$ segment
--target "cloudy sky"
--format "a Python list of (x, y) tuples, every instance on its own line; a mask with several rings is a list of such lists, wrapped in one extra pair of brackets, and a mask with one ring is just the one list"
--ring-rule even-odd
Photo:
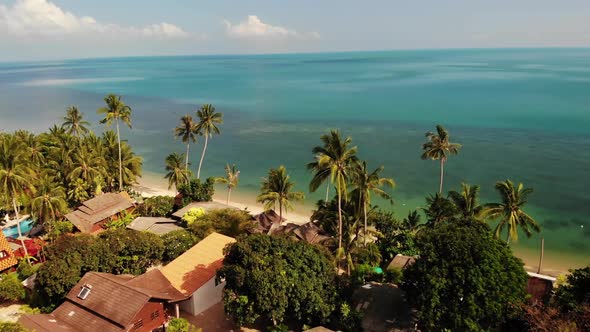
[(0, 0), (0, 61), (142, 55), (210, 54), (309, 52), (430, 48), (538, 47), (590, 47), (590, 0), (416, 0), (216, 0)]

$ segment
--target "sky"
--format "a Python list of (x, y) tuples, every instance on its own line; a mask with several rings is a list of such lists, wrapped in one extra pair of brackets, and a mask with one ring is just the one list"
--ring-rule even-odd
[(122, 56), (212, 54), (288, 53), (411, 49), (533, 47), (590, 47), (590, 0), (371, 0), (176, 0), (0, 0), (0, 61), (41, 60)]

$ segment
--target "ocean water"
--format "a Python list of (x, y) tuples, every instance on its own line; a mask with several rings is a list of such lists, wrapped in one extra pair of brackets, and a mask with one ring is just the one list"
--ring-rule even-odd
[[(165, 156), (172, 152), (184, 152), (185, 146), (171, 134), (181, 115), (194, 112), (201, 103), (212, 103), (225, 117), (221, 135), (210, 140), (203, 170), (203, 176), (221, 176), (226, 162), (237, 164), (242, 173), (237, 195), (255, 194), (268, 168), (285, 164), (300, 190), (307, 192), (306, 203), (310, 206), (326, 192), (307, 193), (310, 176), (304, 167), (312, 158), (311, 149), (320, 143), (319, 136), (332, 128), (339, 128), (344, 135), (350, 135), (371, 168), (385, 165), (385, 175), (395, 178), (394, 207), (379, 200), (379, 206), (394, 210), (401, 218), (410, 210), (423, 206), (425, 196), (438, 190), (438, 162), (420, 160), (424, 134), (440, 122), (449, 130), (453, 141), (463, 144), (460, 155), (451, 157), (446, 165), (445, 190), (458, 189), (462, 182), (481, 185), (483, 203), (500, 199), (492, 187), (496, 181), (508, 178), (534, 188), (527, 210), (542, 226), (542, 232), (527, 240), (522, 234), (516, 248), (533, 250), (544, 236), (547, 251), (557, 259), (571, 259), (579, 266), (590, 262), (590, 66), (590, 49), (492, 49), (488, 50), (433, 50), (277, 55), (152, 57), (93, 59), (23, 63), (0, 63), (0, 130), (9, 131), (22, 127), (39, 132), (60, 121), (68, 105), (77, 105), (98, 132), (103, 130), (96, 112), (107, 93), (121, 94), (133, 110), (133, 129), (123, 131), (122, 135), (144, 159), (144, 170), (162, 175)], [(203, 147), (201, 141), (191, 147), (191, 162), (195, 170)]]

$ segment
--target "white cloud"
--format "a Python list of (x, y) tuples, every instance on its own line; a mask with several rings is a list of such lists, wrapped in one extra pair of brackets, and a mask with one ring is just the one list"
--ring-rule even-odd
[(317, 39), (321, 36), (317, 32), (305, 33), (297, 32), (297, 31), (280, 26), (275, 26), (262, 22), (256, 15), (249, 15), (247, 20), (234, 25), (229, 20), (223, 20), (227, 35), (233, 38), (246, 39), (284, 39), (288, 38), (309, 39)]
[(17, 0), (12, 7), (0, 5), (0, 37), (9, 36), (57, 37), (81, 35), (81, 36), (96, 35), (105, 35), (134, 38), (140, 37), (151, 38), (186, 38), (189, 34), (179, 27), (165, 22), (142, 27), (125, 26), (114, 24), (99, 22), (91, 16), (78, 16), (61, 8), (48, 0)]

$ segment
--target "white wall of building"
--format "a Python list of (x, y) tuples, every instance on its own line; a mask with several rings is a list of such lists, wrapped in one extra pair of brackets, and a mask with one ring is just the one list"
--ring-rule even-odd
[(201, 287), (188, 299), (180, 303), (180, 309), (192, 315), (197, 315), (206, 310), (215, 304), (222, 300), (222, 294), (225, 283), (221, 283), (216, 286), (215, 283), (215, 276), (206, 283)]

